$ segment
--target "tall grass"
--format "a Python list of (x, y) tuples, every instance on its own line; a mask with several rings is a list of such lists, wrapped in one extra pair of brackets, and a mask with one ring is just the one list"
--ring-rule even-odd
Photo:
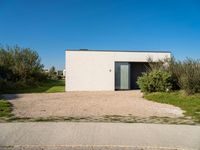
[(192, 58), (188, 58), (183, 61), (177, 61), (174, 59), (173, 59), (170, 61), (169, 70), (176, 81), (177, 79), (177, 83), (180, 88), (186, 91), (187, 94), (192, 94), (200, 92), (200, 60), (190, 59)]
[(200, 61), (199, 59), (195, 59), (187, 58), (185, 60), (181, 61), (177, 60), (173, 57), (170, 59), (161, 60), (156, 63), (149, 59), (149, 64), (150, 68), (149, 71), (157, 70), (166, 71), (170, 73), (171, 74), (173, 87), (172, 88), (173, 90), (177, 90), (181, 89), (185, 91), (188, 95), (200, 92)]

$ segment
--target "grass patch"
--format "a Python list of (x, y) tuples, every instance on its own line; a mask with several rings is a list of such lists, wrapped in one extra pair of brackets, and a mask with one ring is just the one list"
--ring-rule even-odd
[(96, 122), (121, 123), (146, 123), (165, 124), (182, 124), (193, 125), (197, 124), (192, 120), (187, 118), (181, 117), (183, 118), (178, 118), (160, 117), (139, 117), (130, 115), (128, 116), (111, 115), (107, 115), (105, 116), (81, 116), (83, 117), (78, 116), (72, 117), (68, 116), (64, 117), (58, 117), (54, 116), (48, 117), (30, 118), (24, 118), (16, 117), (14, 116), (7, 119), (6, 122)]
[(11, 111), (12, 113), (12, 104), (9, 102), (5, 100), (0, 100), (0, 118), (7, 118), (12, 116)]
[(13, 89), (7, 90), (0, 92), (0, 93), (4, 94), (3, 93), (9, 94), (14, 93), (12, 94), (19, 93), (48, 93), (63, 92), (65, 91), (65, 81), (63, 80), (49, 80), (47, 81), (42, 83), (38, 86), (30, 87), (23, 88)]
[(195, 122), (200, 123), (200, 94), (190, 95), (191, 96), (186, 95), (183, 91), (178, 91), (176, 92), (167, 93), (161, 92), (151, 93), (144, 96), (146, 99), (157, 102), (162, 103), (170, 104), (176, 106), (180, 107), (181, 109), (185, 111), (185, 115), (188, 116), (192, 117), (192, 120), (193, 118)]

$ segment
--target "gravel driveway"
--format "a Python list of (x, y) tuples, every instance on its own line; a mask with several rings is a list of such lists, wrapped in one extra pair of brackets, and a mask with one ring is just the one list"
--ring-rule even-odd
[(99, 116), (110, 115), (118, 115), (125, 116), (130, 115), (142, 117), (158, 116), (159, 117), (181, 117), (183, 112), (180, 108), (170, 105), (153, 102), (144, 99), (139, 91), (117, 91), (113, 92), (76, 92), (54, 93), (50, 93), (28, 94), (8, 94), (3, 96), (8, 99), (14, 106), (14, 114), (19, 117), (29, 117), (33, 118), (42, 117), (64, 117), (68, 116), (73, 117)]

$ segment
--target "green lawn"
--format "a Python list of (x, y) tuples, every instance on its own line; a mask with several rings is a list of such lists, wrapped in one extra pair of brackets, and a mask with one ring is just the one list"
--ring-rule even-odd
[(15, 89), (2, 91), (1, 93), (3, 94), (4, 93), (48, 93), (63, 92), (65, 91), (65, 81), (63, 80), (49, 80), (47, 81), (43, 83), (42, 82), (40, 86), (30, 87)]
[(9, 104), (9, 102), (4, 100), (0, 100), (0, 118), (5, 117), (7, 118), (12, 116), (11, 112), (12, 110), (12, 106), (10, 102)]
[(146, 99), (161, 103), (172, 104), (172, 105), (180, 107), (183, 110), (185, 110), (185, 115), (187, 116), (191, 116), (196, 122), (200, 123), (200, 94), (197, 94), (189, 96), (185, 95), (184, 92), (180, 91), (179, 92), (163, 93), (162, 92), (152, 93), (145, 95), (145, 97)]

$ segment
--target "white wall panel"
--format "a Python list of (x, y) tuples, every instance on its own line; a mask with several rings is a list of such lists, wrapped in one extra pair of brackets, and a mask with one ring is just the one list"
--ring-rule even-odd
[(115, 82), (114, 84), (115, 79), (115, 75), (114, 64), (116, 61), (133, 62), (147, 62), (147, 60), (150, 56), (155, 62), (159, 59), (169, 58), (170, 57), (170, 53), (158, 52), (126, 52), (106, 51), (108, 52), (102, 51), (79, 51), (67, 50), (66, 53), (66, 91), (100, 91), (98, 90), (107, 91), (113, 91), (115, 88)]

